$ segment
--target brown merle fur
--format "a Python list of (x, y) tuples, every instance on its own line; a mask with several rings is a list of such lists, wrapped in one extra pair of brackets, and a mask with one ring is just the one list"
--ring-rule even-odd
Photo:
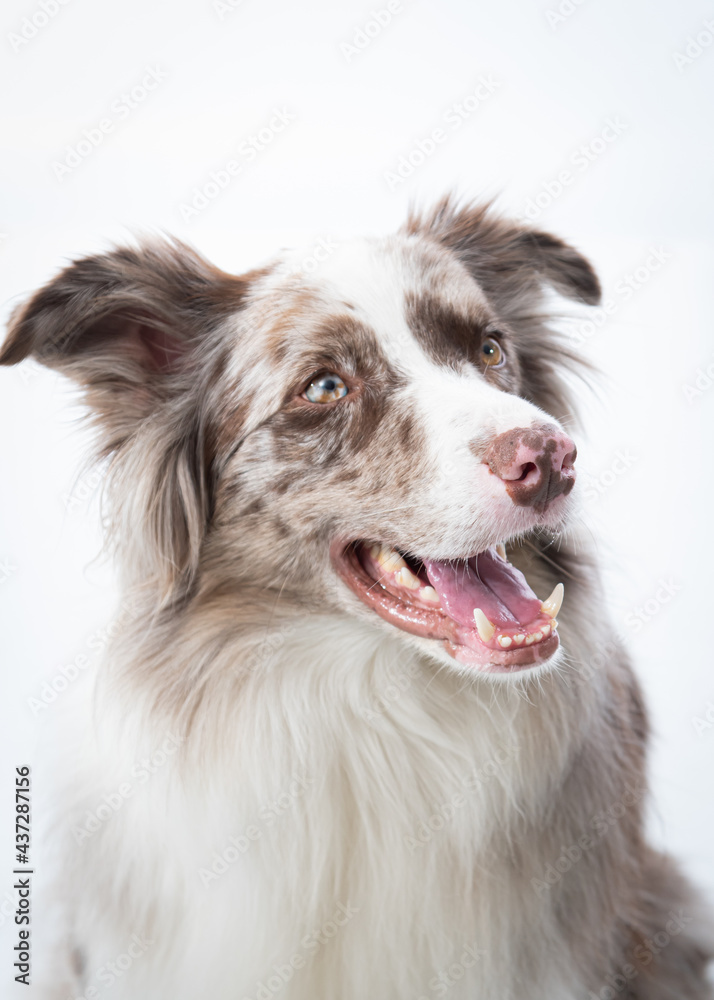
[[(281, 280), (278, 263), (241, 277), (226, 275), (174, 240), (125, 249), (72, 264), (13, 315), (0, 363), (13, 364), (31, 356), (80, 382), (97, 419), (101, 454), (110, 457), (110, 515), (128, 586), (140, 592), (138, 618), (118, 640), (126, 661), (125, 688), (149, 693), (147, 719), (155, 713), (187, 733), (203, 726), (206, 746), (227, 728), (243, 694), (254, 690), (260, 678), (235, 670), (227, 655), (239, 638), (250, 636), (255, 648), (278, 608), (291, 629), (316, 609), (340, 609), (330, 577), (326, 540), (345, 532), (354, 537), (401, 536), (414, 552), (426, 544), (440, 523), (438, 512), (424, 504), (424, 485), (434, 470), (425, 453), (425, 428), (414, 415), (404, 374), (381, 350), (378, 334), (353, 314), (356, 308), (291, 275)], [(569, 875), (543, 891), (545, 908), (590, 990), (604, 989), (606, 975), (632, 963), (638, 972), (622, 995), (635, 1000), (704, 1000), (711, 995), (703, 974), (711, 946), (699, 902), (671, 862), (646, 846), (643, 836), (647, 723), (640, 690), (620, 645), (613, 643), (599, 669), (588, 675), (586, 661), (545, 676), (527, 700), (507, 691), (501, 704), (519, 710), (523, 760), (548, 760), (544, 773), (512, 777), (521, 805), (512, 813), (493, 791), (493, 808), (503, 811), (503, 824), (479, 856), (479, 892), (514, 896), (511, 914), (533, 897), (532, 884), (596, 815), (634, 790), (635, 801)], [(484, 373), (493, 385), (521, 395), (561, 421), (573, 412), (561, 371), (573, 361), (539, 312), (545, 286), (591, 304), (599, 299), (598, 279), (584, 257), (557, 238), (499, 218), (485, 206), (460, 207), (448, 198), (423, 218), (412, 214), (400, 239), (405, 266), (422, 267), (419, 290), (404, 297), (413, 332), (432, 359), (446, 366), (477, 365), (478, 337), (497, 328), (514, 356), (510, 374)], [(540, 530), (514, 545), (513, 560), (538, 584), (551, 586), (562, 570), (570, 582), (569, 605), (586, 649), (602, 645), (591, 611), (601, 597), (596, 571), (581, 550)], [(477, 695), (443, 669), (434, 676), (424, 670), (424, 690), (458, 732), (469, 733)], [(318, 411), (301, 401), (299, 391), (316, 371), (335, 367), (345, 374), (353, 390), (345, 404)], [(648, 963), (636, 957), (643, 941), (661, 931), (669, 910), (684, 907), (695, 922)], [(439, 268), (445, 261), (453, 273), (465, 268), (484, 296), (469, 309), (439, 283)], [(542, 968), (544, 957), (538, 936), (525, 934), (517, 943), (523, 968)], [(404, 503), (423, 504), (421, 522), (405, 530)], [(337, 766), (349, 768), (349, 746)]]

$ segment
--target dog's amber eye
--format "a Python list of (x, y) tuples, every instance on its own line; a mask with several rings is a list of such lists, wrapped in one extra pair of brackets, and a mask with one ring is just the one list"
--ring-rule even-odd
[(481, 347), (481, 354), (483, 363), (489, 367), (501, 367), (505, 362), (505, 353), (498, 342), (493, 337), (488, 337), (483, 340)]
[(313, 403), (324, 404), (338, 400), (347, 395), (349, 390), (340, 376), (334, 373), (328, 372), (320, 375), (313, 379), (303, 393), (303, 397)]

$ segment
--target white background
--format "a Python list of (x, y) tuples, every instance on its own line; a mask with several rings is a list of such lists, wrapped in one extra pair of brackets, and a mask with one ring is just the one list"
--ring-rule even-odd
[[(714, 703), (711, 510), (714, 488), (711, 439), (714, 393), (700, 377), (698, 396), (685, 389), (714, 361), (712, 329), (712, 91), (714, 6), (694, 0), (583, 0), (577, 5), (552, 3), (403, 0), (393, 18), (363, 49), (346, 50), (383, 2), (242, 2), (233, 9), (202, 0), (44, 3), (52, 14), (30, 39), (18, 41), (27, 17), (42, 25), (39, 4), (12, 1), (0, 13), (2, 120), (0, 282), (4, 315), (73, 255), (95, 251), (138, 231), (170, 230), (225, 268), (239, 271), (314, 234), (386, 233), (401, 224), (410, 201), (426, 204), (452, 188), (470, 197), (497, 196), (501, 209), (521, 216), (540, 194), (538, 224), (569, 238), (594, 260), (613, 314), (584, 331), (582, 350), (603, 372), (596, 393), (582, 389), (587, 436), (580, 435), (581, 475), (590, 488), (584, 511), (608, 574), (611, 619), (628, 640), (653, 713), (653, 840), (673, 850), (714, 899), (713, 795)], [(110, 566), (95, 559), (101, 547), (95, 481), (80, 465), (88, 447), (68, 383), (32, 365), (0, 372), (0, 633), (2, 644), (0, 827), (0, 913), (12, 863), (10, 809), (14, 765), (36, 760), (40, 723), (58, 707), (34, 715), (27, 701), (80, 654), (95, 655), (115, 600)], [(188, 222), (179, 208), (231, 158), (243, 164), (241, 175)], [(268, 123), (275, 108), (296, 116), (250, 164), (240, 153), (241, 143)], [(386, 175), (437, 127), (446, 138), (408, 178), (390, 185)], [(59, 180), (55, 165), (106, 117), (114, 124), (101, 143)], [(114, 108), (152, 67), (167, 77), (123, 118)], [(490, 76), (494, 90), (454, 129), (446, 117)], [(622, 132), (611, 143), (598, 140), (609, 118)], [(11, 962), (7, 935), (0, 953), (0, 985)], [(564, 169), (570, 181), (556, 198), (547, 195)], [(639, 268), (638, 288), (625, 295), (623, 282)], [(663, 579), (676, 591), (666, 602), (656, 599)], [(654, 247), (665, 260), (657, 270), (647, 267)], [(594, 158), (583, 168), (577, 150), (585, 144)], [(647, 620), (634, 628), (635, 609), (646, 607)]]

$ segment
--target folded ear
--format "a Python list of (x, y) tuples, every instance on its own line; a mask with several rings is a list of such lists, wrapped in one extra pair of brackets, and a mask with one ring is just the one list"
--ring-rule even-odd
[(108, 254), (81, 259), (70, 265), (14, 312), (10, 319), (8, 336), (0, 352), (0, 364), (11, 365), (30, 357), (79, 381), (88, 392), (88, 401), (107, 416), (114, 406), (138, 408), (144, 415), (177, 384), (194, 348), (210, 336), (210, 331), (241, 306), (249, 281), (221, 272), (180, 241), (166, 239), (135, 247), (119, 248)]
[(179, 241), (162, 240), (75, 261), (13, 313), (7, 338), (0, 352), (0, 364), (9, 365), (30, 357), (73, 378), (82, 386), (100, 427), (100, 455), (111, 457), (109, 484), (112, 519), (120, 544), (132, 544), (128, 561), (135, 576), (157, 581), (165, 598), (179, 584), (189, 584), (196, 570), (201, 542), (211, 515), (210, 397), (226, 348), (221, 335), (226, 319), (242, 307), (252, 276), (236, 277), (223, 273)]
[(459, 207), (451, 197), (446, 197), (426, 216), (420, 217), (412, 212), (407, 224), (407, 232), (427, 235), (453, 251), (496, 303), (517, 301), (521, 294), (536, 291), (538, 285), (550, 284), (562, 295), (591, 304), (600, 302), (601, 290), (597, 276), (587, 259), (567, 243), (545, 232), (498, 217), (488, 204)]

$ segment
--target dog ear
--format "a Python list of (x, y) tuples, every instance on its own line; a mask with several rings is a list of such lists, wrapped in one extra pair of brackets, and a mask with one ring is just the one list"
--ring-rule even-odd
[(518, 300), (523, 294), (537, 292), (537, 286), (548, 283), (562, 295), (593, 305), (600, 301), (601, 291), (598, 279), (591, 265), (584, 256), (564, 241), (545, 232), (498, 217), (488, 204), (459, 207), (451, 197), (446, 197), (424, 218), (411, 213), (407, 225), (407, 232), (427, 235), (453, 251), (483, 288), (497, 302)]
[(176, 583), (188, 584), (195, 574), (200, 546), (211, 515), (210, 391), (227, 350), (220, 335), (227, 318), (238, 311), (244, 303), (251, 276), (236, 277), (223, 273), (180, 242), (164, 240), (75, 261), (13, 313), (7, 338), (0, 352), (0, 364), (10, 365), (31, 357), (79, 382), (100, 427), (100, 457), (110, 457), (111, 520), (118, 544), (131, 548), (127, 560), (135, 577), (156, 580), (164, 597), (175, 591)]
[(89, 404), (109, 420), (114, 409), (146, 416), (157, 403), (179, 387), (193, 348), (205, 342), (211, 331), (223, 318), (240, 307), (247, 287), (246, 279), (228, 275), (208, 263), (190, 248), (176, 240), (163, 240), (79, 260), (70, 265), (14, 312), (10, 319), (8, 336), (0, 352), (0, 364), (11, 365), (30, 357), (75, 379), (86, 389)]

